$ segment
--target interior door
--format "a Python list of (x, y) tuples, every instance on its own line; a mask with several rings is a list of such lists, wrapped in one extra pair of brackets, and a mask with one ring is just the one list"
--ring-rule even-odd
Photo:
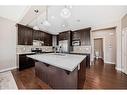
[(95, 57), (103, 58), (103, 39), (101, 38), (96, 38), (98, 39), (94, 39), (94, 47)]

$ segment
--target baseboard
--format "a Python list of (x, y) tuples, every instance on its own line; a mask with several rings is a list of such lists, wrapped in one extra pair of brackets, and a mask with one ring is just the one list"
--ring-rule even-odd
[(9, 68), (5, 68), (7, 69), (0, 70), (0, 73), (3, 72), (12, 70), (18, 68), (16, 67), (11, 67)]
[(114, 62), (110, 62), (104, 61), (104, 63), (111, 64), (116, 64)]
[(114, 68), (119, 71), (124, 71), (120, 68), (116, 67)]

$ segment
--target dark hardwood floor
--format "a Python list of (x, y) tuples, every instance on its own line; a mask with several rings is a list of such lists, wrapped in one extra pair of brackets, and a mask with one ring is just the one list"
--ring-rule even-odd
[[(86, 73), (86, 80), (84, 85), (84, 89), (127, 89), (127, 75), (126, 75), (123, 73), (119, 71), (116, 71), (115, 69), (115, 65), (108, 64), (104, 64), (102, 60), (101, 61), (100, 59), (96, 61), (94, 65), (93, 65), (89, 68), (87, 68)], [(16, 70), (12, 70), (12, 73), (16, 81), (17, 85), (19, 89), (51, 89), (48, 85), (43, 82), (38, 78), (35, 75), (35, 73), (34, 68), (30, 68), (22, 71), (19, 71), (15, 69)]]
[(51, 89), (46, 83), (42, 82), (39, 78), (35, 76), (35, 69), (34, 68), (30, 68), (28, 69), (27, 69), (20, 71), (17, 69), (11, 71), (17, 84), (19, 90), (20, 89)]
[(86, 73), (86, 79), (84, 87), (86, 89), (127, 89), (127, 75), (126, 75), (123, 73), (119, 71), (115, 70), (115, 65), (111, 64), (104, 64), (102, 60), (100, 59), (98, 60), (97, 60), (93, 63), (96, 63), (90, 67), (90, 69), (87, 68)]

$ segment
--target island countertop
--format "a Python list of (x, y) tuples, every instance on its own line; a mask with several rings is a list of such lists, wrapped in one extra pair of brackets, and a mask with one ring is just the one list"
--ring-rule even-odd
[(61, 54), (55, 53), (57, 54), (53, 53), (49, 53), (47, 54), (41, 54), (31, 55), (27, 55), (27, 57), (31, 58), (38, 61), (43, 62), (46, 64), (47, 64), (58, 67), (65, 70), (72, 71), (86, 58), (86, 55), (81, 55), (67, 54)]

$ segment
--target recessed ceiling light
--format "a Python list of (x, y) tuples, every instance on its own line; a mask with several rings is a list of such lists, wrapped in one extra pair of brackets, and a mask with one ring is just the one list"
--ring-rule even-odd
[(64, 23), (62, 26), (65, 27)]
[(34, 12), (37, 13), (40, 11), (38, 9), (34, 9)]

